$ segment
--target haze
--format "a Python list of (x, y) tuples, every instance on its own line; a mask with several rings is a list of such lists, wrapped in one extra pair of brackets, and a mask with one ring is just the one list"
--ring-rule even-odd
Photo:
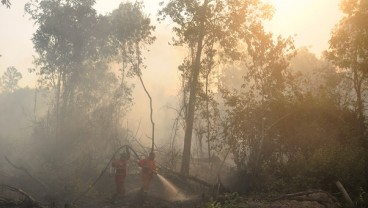
[[(295, 40), (296, 47), (308, 47), (310, 51), (320, 56), (322, 51), (328, 48), (328, 41), (331, 30), (340, 18), (339, 4), (339, 0), (269, 0), (269, 2), (275, 6), (275, 13), (272, 19), (264, 24), (269, 31), (273, 32), (275, 36), (280, 35), (284, 37), (293, 36)], [(170, 22), (166, 22), (159, 24), (155, 21), (158, 8), (158, 3), (150, 0), (145, 0), (145, 10), (149, 15), (157, 27), (155, 34), (157, 39), (153, 45), (149, 47), (150, 52), (146, 56), (147, 71), (143, 75), (146, 83), (151, 90), (154, 102), (155, 112), (155, 116), (160, 117), (168, 110), (163, 106), (172, 105), (176, 103), (170, 103), (170, 97), (177, 96), (179, 87), (178, 85), (179, 77), (177, 68), (186, 52), (184, 49), (179, 48), (167, 45), (171, 40)], [(4, 72), (7, 67), (14, 66), (23, 74), (23, 79), (20, 80), (19, 85), (23, 87), (25, 86), (34, 87), (36, 78), (34, 74), (28, 73), (28, 69), (33, 67), (32, 63), (34, 52), (32, 42), (30, 40), (35, 29), (28, 16), (24, 14), (24, 4), (28, 1), (22, 0), (12, 1), (11, 10), (0, 6), (0, 27), (2, 32), (0, 34), (0, 53), (2, 56), (0, 59), (0, 73)], [(148, 101), (145, 96), (143, 90), (137, 85), (134, 94), (136, 105), (134, 106), (127, 119), (132, 129), (137, 128), (137, 124), (141, 121), (141, 131), (148, 128), (150, 124), (148, 115), (149, 110), (146, 105)], [(107, 0), (109, 1), (97, 0), (95, 7), (102, 14), (110, 12), (119, 5), (122, 1), (114, 0)], [(161, 131), (165, 128), (160, 128), (162, 124), (160, 121), (157, 125), (159, 137), (167, 138), (169, 136)], [(149, 135), (149, 132), (140, 132), (140, 135)]]
[[(164, 208), (215, 208), (248, 206), (261, 208), (280, 207), (368, 207), (368, 124), (367, 120), (368, 86), (368, 0), (165, 0), (161, 2), (154, 0), (135, 1), (105, 0), (1, 0), (0, 8), (0, 206), (12, 204), (31, 204), (39, 208), (101, 208), (129, 207)], [(5, 8), (9, 1), (12, 7)]]

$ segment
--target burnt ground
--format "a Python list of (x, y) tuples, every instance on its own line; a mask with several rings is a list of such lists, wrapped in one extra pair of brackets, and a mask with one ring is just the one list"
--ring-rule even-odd
[(129, 207), (162, 208), (180, 207), (182, 208), (199, 206), (203, 203), (202, 198), (200, 193), (186, 193), (182, 190), (175, 191), (169, 188), (156, 177), (153, 180), (150, 190), (145, 198), (142, 197), (140, 193), (140, 174), (129, 175), (126, 180), (126, 193), (124, 197), (118, 197), (115, 203), (111, 203), (111, 199), (114, 192), (114, 185), (109, 178), (105, 177), (97, 186), (95, 190), (79, 199), (74, 205), (75, 207), (84, 208), (100, 208)]
[[(141, 185), (140, 174), (135, 173), (127, 176), (125, 185), (126, 189), (126, 194), (124, 198), (118, 198), (115, 204), (111, 203), (111, 199), (115, 189), (113, 174), (105, 174), (91, 190), (86, 195), (80, 195), (88, 188), (88, 184), (73, 184), (79, 187), (78, 191), (66, 186), (67, 181), (59, 181), (58, 186), (51, 191), (46, 192), (28, 178), (24, 176), (20, 177), (12, 177), (7, 180), (0, 180), (0, 183), (9, 185), (23, 190), (37, 201), (42, 202), (42, 207), (55, 208), (124, 208), (128, 207), (135, 208), (184, 208), (207, 207), (208, 203), (212, 203), (212, 208), (215, 202), (211, 200), (211, 194), (209, 190), (202, 187), (191, 184), (191, 186), (189, 181), (185, 182), (174, 178), (165, 177), (175, 184), (180, 191), (170, 189), (157, 177), (154, 178), (151, 188), (145, 201), (140, 197), (139, 192)], [(233, 199), (230, 199), (232, 207), (248, 208), (332, 208), (341, 207), (337, 201), (329, 193), (322, 191), (309, 191), (300, 193), (282, 196), (272, 200), (257, 197), (237, 196)], [(1, 189), (0, 191), (0, 207), (9, 207), (7, 206), (1, 206)], [(221, 203), (229, 199), (222, 200), (218, 198), (218, 202)], [(23, 206), (10, 206), (13, 207), (25, 207)]]
[(95, 197), (96, 198), (90, 197), (86, 197), (74, 204), (74, 207), (83, 208), (88, 208), (86, 207), (92, 208), (96, 207), (101, 208), (123, 208), (127, 207), (132, 208), (175, 208), (173, 207), (188, 208), (198, 207), (203, 204), (201, 201), (200, 197), (187, 198), (187, 200), (179, 201), (171, 200), (167, 200), (161, 197), (155, 196), (151, 191), (144, 201), (142, 199), (139, 195), (138, 190), (134, 190), (134, 191), (127, 193), (124, 198), (117, 199), (115, 203), (111, 203), (111, 196), (108, 195)]
[[(88, 188), (88, 184), (80, 184), (79, 191), (63, 186), (68, 183), (60, 183), (58, 187), (53, 187), (54, 191), (50, 190), (47, 193), (30, 180), (22, 180), (19, 178), (12, 178), (8, 180), (1, 180), (0, 184), (6, 184), (24, 191), (30, 196), (41, 203), (46, 207), (63, 208), (63, 207), (84, 208), (104, 208), (127, 207), (166, 208), (177, 207), (184, 208), (197, 207), (203, 204), (202, 193), (197, 190), (185, 188), (176, 190), (167, 186), (167, 184), (163, 183), (157, 176), (153, 179), (150, 190), (144, 201), (142, 198), (139, 191), (141, 186), (140, 174), (131, 174), (127, 176), (125, 186), (126, 192), (125, 197), (120, 197), (112, 204), (111, 199), (115, 192), (114, 175), (112, 174), (105, 174), (98, 182), (87, 194), (81, 194)], [(2, 194), (0, 189), (0, 198)], [(21, 206), (13, 206), (16, 207), (23, 207)], [(12, 198), (16, 199), (16, 197), (10, 197)]]

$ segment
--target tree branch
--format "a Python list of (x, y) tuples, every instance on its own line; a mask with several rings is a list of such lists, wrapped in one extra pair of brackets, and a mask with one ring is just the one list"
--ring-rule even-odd
[(5, 156), (4, 155), (5, 160), (13, 167), (16, 169), (21, 170), (24, 172), (31, 178), (39, 184), (40, 184), (45, 191), (49, 190), (48, 189), (42, 182), (30, 174), (30, 172), (25, 168), (24, 167), (15, 165), (12, 161)]
[(147, 89), (144, 83), (140, 73), (140, 58), (139, 54), (140, 54), (139, 48), (139, 44), (137, 43), (136, 47), (138, 59), (136, 74), (138, 77), (144, 90), (148, 97), (150, 101), (150, 119), (152, 127), (152, 143), (151, 150), (153, 153), (155, 144), (154, 134), (154, 130), (155, 124), (153, 120), (153, 111), (152, 102), (152, 98)]

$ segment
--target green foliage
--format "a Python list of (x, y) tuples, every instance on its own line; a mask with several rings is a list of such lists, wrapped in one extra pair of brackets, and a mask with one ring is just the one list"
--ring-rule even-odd
[(150, 19), (142, 12), (143, 4), (138, 1), (133, 4), (131, 3), (124, 3), (120, 4), (118, 9), (114, 10), (109, 17), (111, 24), (111, 32), (112, 42), (115, 44), (114, 49), (116, 50), (117, 54), (116, 58), (123, 63), (122, 69), (127, 71), (127, 75), (132, 77), (133, 76), (140, 75), (143, 73), (140, 71), (146, 67), (143, 64), (144, 57), (142, 55), (142, 51), (146, 46), (152, 44), (156, 38), (152, 34), (155, 28), (155, 27), (151, 25)]
[(367, 1), (353, 0), (342, 0), (341, 8), (345, 15), (339, 22), (333, 31), (329, 43), (329, 49), (325, 52), (325, 56), (335, 65), (338, 67), (350, 77), (349, 81), (353, 84), (355, 95), (355, 109), (358, 114), (360, 121), (360, 131), (362, 138), (366, 127), (364, 123), (365, 121), (364, 109), (365, 101), (364, 88), (367, 84), (367, 75), (368, 71), (367, 67), (368, 63), (368, 22), (365, 20), (368, 19), (368, 5)]
[(342, 68), (347, 69), (353, 69), (355, 68), (362, 72), (367, 73), (368, 55), (367, 48), (368, 50), (368, 36), (366, 35), (368, 30), (368, 24), (366, 20), (368, 17), (368, 5), (367, 1), (353, 0), (342, 0), (341, 8), (345, 15), (340, 21), (334, 30), (333, 30), (331, 38), (329, 42), (330, 43), (330, 47), (326, 54), (327, 58), (331, 60), (336, 65)]
[[(73, 127), (66, 119), (78, 120), (77, 117), (89, 119), (91, 124), (95, 125), (95, 119), (99, 118), (99, 122), (111, 118), (112, 122), (104, 122), (104, 125), (110, 125), (113, 121), (116, 126), (120, 117), (125, 113), (132, 101), (131, 94), (131, 87), (126, 84), (125, 77), (134, 72), (122, 70), (120, 74), (110, 68), (121, 48), (128, 53), (135, 50), (136, 41), (145, 41), (149, 43), (154, 39), (150, 35), (153, 28), (150, 24), (149, 20), (142, 12), (140, 3), (133, 4), (129, 3), (121, 4), (118, 9), (106, 16), (98, 15), (93, 7), (94, 1), (87, 0), (81, 1), (62, 1), (56, 0), (46, 1), (32, 1), (26, 4), (25, 10), (35, 21), (38, 28), (32, 39), (38, 56), (35, 60), (37, 74), (41, 86), (47, 86), (55, 92), (54, 108), (52, 112), (55, 119), (53, 123), (55, 131), (65, 128)], [(82, 126), (88, 124), (84, 122), (76, 122)]]
[[(366, 132), (367, 128), (366, 123), (365, 102), (367, 98), (365, 91), (368, 82), (367, 78), (368, 50), (368, 35), (367, 37), (368, 26), (367, 22), (368, 16), (368, 2), (356, 0), (341, 0), (341, 9), (344, 14), (343, 18), (339, 22), (334, 29), (329, 42), (329, 48), (325, 53), (326, 58), (339, 68), (340, 73), (345, 75), (344, 82), (350, 84), (351, 87), (350, 94), (353, 94), (349, 108), (353, 109), (357, 119), (353, 122), (356, 126), (354, 134), (350, 135), (350, 139), (354, 144), (346, 145), (344, 150), (339, 152), (339, 155), (335, 155), (334, 159), (341, 162), (335, 165), (336, 172), (334, 174), (345, 179), (356, 195), (360, 186), (367, 187), (368, 180), (367, 176), (368, 164), (367, 166), (368, 155), (366, 152), (367, 147)], [(349, 167), (353, 170), (349, 171), (341, 167)], [(341, 149), (338, 145), (336, 149)], [(341, 154), (343, 157), (339, 157)]]
[(297, 192), (305, 190), (316, 189), (321, 189), (333, 192), (337, 190), (335, 183), (338, 180), (342, 182), (353, 198), (355, 200), (360, 200), (358, 196), (361, 191), (361, 185), (366, 184), (364, 172), (365, 164), (362, 149), (353, 145), (347, 145), (343, 146), (336, 144), (332, 144), (328, 147), (318, 148), (310, 153), (313, 155), (309, 158), (305, 158), (302, 154), (300, 154), (281, 167), (270, 182), (271, 186), (269, 191), (287, 193)]
[(38, 68), (38, 74), (40, 78), (40, 83), (51, 87), (56, 86), (55, 79), (61, 79), (62, 84), (68, 86), (70, 81), (81, 71), (86, 70), (82, 63), (88, 61), (98, 61), (102, 54), (103, 45), (101, 45), (107, 34), (101, 34), (100, 29), (104, 23), (103, 18), (98, 18), (96, 12), (92, 7), (93, 3), (89, 1), (62, 1), (54, 0), (52, 1), (32, 1), (26, 4), (25, 9), (34, 21), (38, 27), (32, 39), (36, 51), (38, 55), (36, 58), (35, 63)]
[[(33, 136), (38, 142), (30, 150), (43, 164), (39, 170), (40, 174), (46, 174), (55, 170), (62, 170), (49, 179), (55, 184), (59, 180), (66, 181), (70, 180), (76, 183), (74, 189), (79, 190), (87, 178), (91, 178), (100, 168), (97, 164), (106, 163), (105, 159), (111, 156), (112, 151), (128, 141), (123, 139), (127, 134), (121, 122), (132, 103), (132, 86), (127, 84), (126, 77), (132, 74), (141, 73), (136, 66), (130, 65), (133, 58), (139, 57), (138, 63), (144, 59), (141, 52), (137, 53), (136, 49), (139, 44), (150, 44), (154, 39), (151, 34), (154, 28), (150, 23), (150, 19), (142, 12), (142, 3), (123, 3), (110, 14), (98, 15), (94, 7), (95, 0), (73, 0), (69, 1), (59, 0), (31, 0), (24, 8), (34, 21), (37, 29), (32, 38), (37, 55), (35, 59), (35, 72), (39, 79), (39, 87), (47, 87), (50, 91), (50, 107), (46, 116), (38, 118), (33, 127)], [(123, 65), (120, 70), (112, 68), (122, 61)], [(67, 168), (63, 166), (69, 164)]]
[[(226, 124), (225, 129), (228, 136), (225, 141), (230, 147), (239, 173), (238, 180), (242, 181), (243, 187), (239, 184), (239, 191), (247, 192), (251, 191), (282, 192), (286, 193), (295, 192), (311, 189), (324, 189), (332, 192), (336, 191), (335, 181), (340, 180), (353, 196), (354, 200), (359, 200), (359, 188), (367, 184), (365, 172), (367, 166), (364, 145), (361, 139), (360, 124), (359, 117), (354, 109), (354, 99), (351, 95), (351, 88), (345, 77), (346, 73), (337, 73), (335, 68), (328, 64), (319, 60), (305, 50), (302, 50), (297, 62), (293, 62), (291, 72), (287, 68), (288, 58), (287, 54), (292, 55), (294, 53), (281, 53), (285, 64), (282, 73), (272, 73), (279, 68), (271, 64), (268, 68), (266, 63), (259, 64), (259, 68), (246, 68), (241, 71), (242, 64), (238, 63), (231, 66), (239, 70), (232, 70), (233, 74), (226, 75), (222, 91), (224, 97), (226, 110)], [(245, 74), (245, 82), (242, 89), (231, 85), (231, 89), (226, 89), (226, 84), (231, 77), (239, 77), (241, 73)], [(268, 60), (272, 63), (269, 57), (262, 61)]]
[[(274, 67), (279, 66), (279, 73), (274, 70), (274, 74), (281, 73), (283, 67), (286, 64), (283, 59), (278, 60), (279, 54), (284, 52), (291, 42), (279, 38), (277, 44), (274, 45), (271, 34), (265, 32), (262, 25), (262, 20), (272, 17), (272, 8), (261, 1), (235, 1), (223, 0), (217, 1), (211, 0), (199, 1), (193, 0), (185, 1), (169, 0), (159, 13), (162, 20), (169, 16), (174, 23), (173, 30), (175, 34), (173, 41), (174, 45), (183, 46), (187, 47), (191, 53), (183, 60), (183, 64), (179, 68), (182, 74), (183, 82), (183, 104), (188, 107), (186, 118), (185, 145), (183, 156), (183, 171), (188, 172), (189, 167), (190, 149), (192, 130), (194, 120), (199, 120), (196, 130), (201, 145), (203, 136), (202, 132), (206, 132), (207, 141), (211, 150), (210, 141), (216, 139), (220, 134), (217, 127), (221, 124), (217, 103), (214, 99), (214, 94), (209, 91), (212, 87), (211, 78), (216, 79), (213, 72), (219, 70), (219, 64), (242, 60), (246, 63), (250, 62), (255, 65), (266, 68), (269, 62)], [(272, 61), (260, 64), (262, 57), (265, 59), (271, 58)], [(195, 111), (199, 113), (195, 117)]]
[(359, 195), (359, 196), (357, 200), (356, 201), (356, 206), (359, 207), (367, 207), (368, 203), (368, 193), (361, 187), (360, 186)]

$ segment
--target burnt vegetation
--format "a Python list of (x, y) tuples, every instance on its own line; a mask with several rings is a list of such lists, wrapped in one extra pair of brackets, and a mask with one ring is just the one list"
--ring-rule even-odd
[[(328, 47), (320, 59), (306, 48), (295, 48), (292, 38), (275, 37), (263, 27), (264, 21), (272, 17), (272, 7), (259, 0), (246, 1), (236, 0), (168, 0), (161, 3), (156, 23), (144, 11), (144, 1), (124, 2), (108, 14), (97, 14), (94, 0), (29, 0), (25, 7), (25, 12), (35, 24), (36, 30), (32, 38), (35, 50), (34, 65), (29, 71), (37, 76), (37, 88), (19, 87), (18, 83), (25, 75), (14, 67), (5, 68), (0, 81), (0, 207), (233, 207), (368, 207), (368, 146), (366, 117), (368, 58), (368, 1), (341, 0), (341, 9), (344, 15), (332, 31)], [(155, 90), (146, 86), (143, 81), (146, 70), (161, 70), (147, 67), (145, 55), (155, 40), (155, 24), (166, 24), (169, 20), (172, 31), (171, 45), (186, 51), (178, 70), (180, 77), (180, 92), (176, 98), (177, 106), (171, 107), (175, 113), (171, 119), (154, 117)], [(125, 117), (134, 106), (133, 79), (138, 79), (150, 101), (145, 104), (150, 109), (151, 135), (143, 143), (138, 136), (139, 128), (133, 129), (126, 125)], [(134, 153), (127, 163), (128, 170), (125, 184), (126, 196), (115, 204), (109, 203), (114, 191), (114, 173), (110, 163), (122, 150)], [(154, 178), (145, 201), (140, 200), (139, 189), (141, 185), (140, 170), (136, 161), (147, 156), (154, 149), (159, 174)], [(155, 138), (155, 124), (167, 122), (169, 138)], [(2, 6), (11, 7), (11, 1), (1, 0)]]

